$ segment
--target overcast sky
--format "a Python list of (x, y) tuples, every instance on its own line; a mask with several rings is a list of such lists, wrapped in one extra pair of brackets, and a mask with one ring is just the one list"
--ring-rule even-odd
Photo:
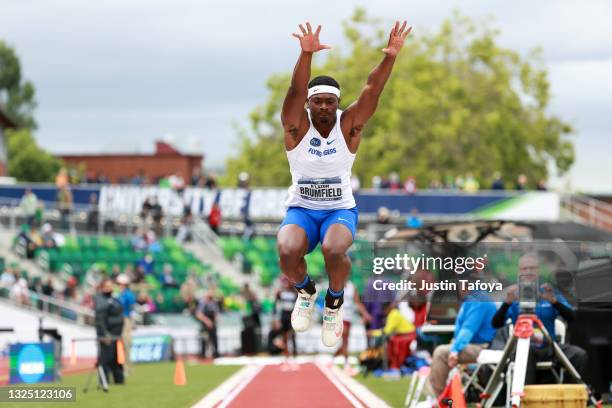
[(154, 140), (164, 138), (176, 141), (183, 148), (205, 153), (207, 167), (220, 167), (237, 146), (233, 123), (245, 124), (250, 109), (266, 100), (265, 80), (273, 73), (291, 70), (297, 56), (298, 44), (290, 35), (298, 23), (307, 20), (323, 24), (322, 41), (337, 46), (343, 46), (341, 21), (349, 17), (356, 5), (365, 5), (371, 15), (391, 21), (396, 18), (407, 18), (415, 31), (435, 29), (455, 8), (465, 15), (476, 18), (494, 16), (501, 31), (500, 43), (524, 53), (537, 46), (543, 47), (552, 85), (553, 98), (550, 110), (572, 124), (577, 130), (575, 137), (577, 159), (569, 178), (554, 180), (554, 185), (565, 186), (569, 181), (574, 189), (612, 192), (612, 30), (610, 22), (612, 1), (537, 0), (519, 1), (466, 0), (408, 1), (274, 1), (270, 0), (214, 2), (199, 0), (106, 0), (102, 1), (62, 0), (2, 0), (0, 11), (0, 38), (16, 48), (26, 77), (35, 83), (39, 105), (36, 116), (40, 127), (35, 136), (44, 147), (55, 153), (127, 151), (152, 151)]

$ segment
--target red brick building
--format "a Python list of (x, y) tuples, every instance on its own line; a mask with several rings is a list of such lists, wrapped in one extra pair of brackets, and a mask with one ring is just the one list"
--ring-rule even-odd
[(120, 182), (121, 178), (129, 180), (142, 173), (150, 182), (174, 174), (180, 176), (188, 183), (192, 174), (193, 168), (202, 168), (203, 155), (183, 154), (166, 142), (156, 141), (156, 151), (152, 155), (142, 154), (101, 154), (79, 155), (63, 155), (57, 156), (68, 165), (77, 167), (83, 163), (88, 177), (104, 175), (113, 183)]

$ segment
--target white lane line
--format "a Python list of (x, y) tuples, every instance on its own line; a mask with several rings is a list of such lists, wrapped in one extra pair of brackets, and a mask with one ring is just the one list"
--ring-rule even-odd
[(333, 373), (335, 374), (339, 381), (343, 383), (357, 398), (369, 407), (388, 408), (392, 408), (387, 403), (372, 392), (365, 386), (349, 376), (345, 373), (338, 366), (334, 365), (332, 368)]
[(264, 367), (262, 366), (256, 366), (248, 376), (241, 381), (237, 387), (232, 390), (223, 400), (217, 408), (226, 408), (253, 379), (255, 378)]
[(223, 402), (228, 398), (232, 398), (224, 405), (226, 406), (236, 397), (237, 393), (232, 396), (237, 387), (240, 387), (240, 390), (244, 388), (261, 370), (264, 366), (245, 366), (232, 375), (225, 381), (209, 393), (202, 399), (195, 404), (192, 408), (210, 408), (221, 402)]
[(331, 372), (331, 371), (328, 367), (318, 364), (316, 365), (319, 369), (332, 383), (355, 408), (365, 408), (351, 393)]

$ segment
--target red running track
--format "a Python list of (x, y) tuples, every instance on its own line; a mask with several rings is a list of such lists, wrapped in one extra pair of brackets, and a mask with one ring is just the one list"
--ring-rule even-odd
[(293, 407), (298, 408), (329, 407), (348, 408), (354, 406), (322, 372), (319, 368), (311, 363), (299, 365), (300, 369), (296, 371), (281, 371), (280, 365), (265, 366), (246, 386), (229, 405), (230, 408), (245, 407)]

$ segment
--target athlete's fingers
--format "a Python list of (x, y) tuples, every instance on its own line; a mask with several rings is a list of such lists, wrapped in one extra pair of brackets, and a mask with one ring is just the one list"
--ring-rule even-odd
[(307, 34), (306, 30), (302, 24), (299, 24), (299, 27), (303, 35), (306, 35)]
[(412, 27), (411, 25), (403, 35), (403, 39), (407, 39), (406, 38), (410, 33), (412, 29)]
[(320, 44), (320, 47), (318, 48), (323, 49), (330, 49), (333, 48), (329, 45), (324, 44)]
[(319, 36), (321, 29), (322, 28), (321, 25), (318, 25), (317, 30), (316, 28), (315, 36)]
[(303, 37), (299, 35), (300, 34), (292, 33), (292, 37), (293, 36), (297, 38), (300, 39)]
[(309, 22), (306, 22), (307, 30), (308, 30), (308, 34), (312, 34), (312, 28)]
[(393, 31), (392, 29), (393, 34), (397, 34), (399, 27), (399, 21), (396, 21), (395, 26), (394, 24)]
[(399, 33), (403, 33), (404, 29), (406, 28), (407, 23), (408, 22), (404, 21), (399, 32)]

